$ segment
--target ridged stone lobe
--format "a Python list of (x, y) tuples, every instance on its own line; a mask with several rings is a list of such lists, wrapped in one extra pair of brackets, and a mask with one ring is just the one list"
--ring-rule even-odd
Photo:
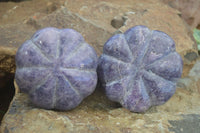
[(123, 34), (119, 34), (115, 35), (108, 40), (104, 45), (103, 54), (99, 57), (98, 66), (98, 72), (99, 78), (105, 89), (106, 94), (110, 100), (118, 102), (124, 107), (134, 112), (142, 112), (146, 111), (150, 107), (156, 105), (160, 105), (164, 103), (175, 93), (176, 87), (176, 83), (177, 79), (181, 77), (183, 64), (181, 57), (175, 50), (175, 44), (172, 38), (163, 32), (154, 30), (150, 30), (144, 26), (136, 26), (129, 29)]
[(97, 75), (96, 71), (97, 65), (97, 55), (93, 48), (88, 44), (84, 40), (81, 34), (76, 31), (72, 29), (59, 29), (50, 27), (39, 30), (35, 33), (30, 40), (26, 41), (18, 50), (16, 56), (16, 65), (17, 67), (15, 77), (17, 83), (21, 91), (28, 94), (33, 104), (39, 107), (47, 109), (69, 110), (74, 108), (80, 104), (82, 100), (93, 92), (96, 86), (97, 80)]

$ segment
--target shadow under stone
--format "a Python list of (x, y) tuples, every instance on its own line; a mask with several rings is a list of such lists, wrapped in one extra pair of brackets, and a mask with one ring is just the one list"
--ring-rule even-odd
[[(1, 125), (1, 121), (3, 117), (7, 111), (9, 107), (9, 105), (11, 101), (13, 98), (15, 92), (13, 80), (14, 80), (14, 74), (8, 73), (3, 74), (5, 75), (0, 75), (0, 123)], [(1, 70), (0, 72), (1, 74)]]

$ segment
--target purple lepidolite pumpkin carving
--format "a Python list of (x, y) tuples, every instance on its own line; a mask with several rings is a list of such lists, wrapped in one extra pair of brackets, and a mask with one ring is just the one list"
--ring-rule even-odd
[(30, 40), (26, 41), (18, 50), (16, 57), (16, 66), (17, 66), (15, 78), (18, 85), (22, 92), (28, 93), (32, 102), (37, 106), (43, 108), (48, 109), (69, 110), (74, 108), (81, 103), (82, 100), (93, 92), (96, 86), (97, 80), (97, 75), (96, 71), (97, 65), (97, 55), (93, 48), (88, 44), (84, 40), (81, 34), (72, 29), (58, 29), (50, 27), (37, 31)]
[(162, 104), (166, 102), (175, 92), (176, 88), (176, 84), (177, 78), (180, 78), (182, 73), (182, 61), (181, 57), (175, 50), (175, 44), (171, 37), (163, 32), (154, 30), (150, 30), (144, 26), (136, 26), (126, 31), (124, 34), (119, 34), (115, 35), (108, 40), (105, 44), (103, 50), (103, 54), (100, 56), (98, 64), (98, 72), (99, 78), (105, 88), (106, 94), (110, 100), (118, 102), (124, 107), (134, 112), (142, 112), (146, 111), (149, 107)]

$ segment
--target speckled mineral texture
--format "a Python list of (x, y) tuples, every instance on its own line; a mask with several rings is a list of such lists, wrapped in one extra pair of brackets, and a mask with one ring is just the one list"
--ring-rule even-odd
[[(197, 52), (189, 30), (188, 30), (179, 16), (179, 12), (160, 2), (160, 0), (110, 0), (109, 1), (89, 0), (85, 1), (81, 0), (65, 0), (64, 9), (59, 6), (56, 10), (49, 14), (43, 14), (43, 11), (46, 11), (45, 6), (39, 6), (44, 9), (38, 10), (34, 9), (33, 2), (35, 1), (27, 1), (19, 3), (14, 3), (5, 13), (17, 5), (17, 9), (9, 14), (9, 19), (22, 13), (19, 12), (20, 9), (28, 13), (32, 9), (35, 13), (28, 14), (23, 14), (23, 18), (17, 17), (18, 21), (9, 21), (9, 24), (1, 24), (0, 29), (0, 51), (1, 55), (9, 55), (13, 60), (7, 63), (12, 65), (17, 48), (34, 33), (37, 29), (49, 26), (53, 26), (59, 28), (72, 28), (81, 33), (88, 43), (92, 45), (100, 56), (103, 49), (103, 45), (108, 38), (110, 38), (117, 29), (112, 26), (118, 27), (121, 25), (126, 28), (123, 32), (136, 25), (145, 25), (151, 29), (164, 31), (169, 35), (173, 37), (176, 44), (177, 51), (183, 56), (188, 55), (183, 59), (184, 63), (194, 60)], [(64, 112), (49, 111), (41, 109), (37, 109), (31, 105), (27, 95), (18, 92), (13, 100), (8, 111), (3, 120), (0, 128), (0, 132), (5, 133), (24, 133), (31, 132), (36, 133), (41, 132), (64, 133), (68, 132), (75, 133), (79, 132), (83, 133), (87, 132), (92, 133), (135, 133), (144, 132), (153, 133), (182, 131), (186, 133), (190, 132), (199, 133), (200, 127), (195, 123), (199, 123), (200, 98), (199, 93), (199, 82), (195, 82), (190, 78), (185, 78), (181, 83), (173, 97), (165, 104), (158, 107), (154, 107), (144, 114), (131, 113), (131, 112), (110, 101), (106, 98), (104, 93), (96, 91), (94, 94), (85, 99), (79, 107), (72, 111)], [(187, 75), (189, 69), (184, 65), (183, 72)], [(42, 0), (35, 0), (41, 5)], [(4, 64), (1, 68), (8, 68)], [(98, 87), (97, 89), (103, 89)]]
[[(90, 0), (86, 1), (78, 0), (59, 0), (55, 2), (47, 2), (36, 0), (38, 2), (30, 3), (34, 1), (26, 1), (18, 3), (12, 3), (6, 11), (2, 9), (1, 13), (4, 13), (6, 17), (2, 16), (2, 23), (0, 27), (0, 58), (1, 60), (0, 67), (3, 71), (14, 72), (15, 68), (14, 61), (14, 56), (18, 47), (34, 33), (38, 29), (46, 27), (69, 28), (73, 28), (82, 34), (86, 41), (93, 46), (99, 55), (101, 54), (103, 45), (107, 39), (111, 37), (114, 33), (122, 31), (123, 32), (136, 25), (145, 25), (151, 29), (165, 31), (168, 35), (172, 36), (176, 44), (176, 48), (182, 57), (185, 64), (191, 64), (197, 57), (197, 51), (195, 43), (192, 39), (190, 30), (188, 30), (186, 26), (179, 16), (180, 13), (177, 10), (173, 9), (159, 0), (125, 0), (127, 1), (115, 0), (106, 1)], [(183, 72), (183, 76), (187, 75), (189, 70), (187, 66), (185, 66)], [(46, 12), (49, 10), (49, 5), (56, 8), (50, 12)], [(5, 3), (0, 3), (4, 6), (5, 6)]]
[(3, 120), (0, 128), (0, 132), (5, 133), (25, 133), (29, 132), (36, 133), (40, 132), (59, 133), (64, 133), (68, 132), (73, 133), (87, 133), (138, 133), (142, 132), (155, 133), (175, 131), (185, 133), (198, 133), (200, 129), (200, 125), (198, 125), (200, 118), (200, 101), (200, 93), (194, 93), (187, 90), (183, 88), (178, 88), (175, 94), (166, 104), (152, 108), (145, 113), (144, 114), (132, 113), (124, 108), (115, 103), (111, 102), (106, 98), (104, 93), (97, 90), (94, 94), (85, 99), (80, 106), (75, 109), (71, 111), (63, 112), (52, 111), (34, 108), (28, 98), (27, 94), (20, 93), (16, 94), (12, 102), (8, 111)]
[(152, 31), (145, 26), (140, 25), (131, 28), (123, 34), (117, 34), (113, 36), (106, 42), (104, 46), (103, 53), (99, 58), (98, 65), (98, 75), (101, 82), (109, 99), (113, 101), (118, 102), (124, 107), (134, 112), (142, 112), (146, 111), (149, 107), (163, 104), (175, 93), (177, 80), (181, 77), (183, 64), (181, 57), (175, 50), (175, 44), (172, 38), (165, 33), (164, 32), (152, 30)]
[[(194, 61), (197, 57), (197, 52), (196, 45), (191, 37), (191, 33), (184, 21), (180, 17), (180, 11), (173, 9), (167, 5), (163, 4), (160, 0), (140, 1), (142, 0), (130, 0), (122, 1), (118, 0), (102, 1), (101, 2), (91, 1), (84, 2), (79, 0), (67, 0), (66, 7), (73, 12), (78, 13), (82, 16), (94, 22), (110, 31), (114, 28), (119, 32), (124, 32), (130, 28), (137, 25), (144, 25), (151, 29), (163, 31), (173, 38), (176, 44), (176, 48), (178, 52), (183, 57), (184, 63), (190, 63)], [(104, 12), (109, 12), (109, 14), (104, 15)], [(97, 15), (99, 17), (93, 17)], [(87, 13), (90, 12), (90, 14)]]
[(27, 93), (30, 97), (31, 101), (37, 106), (43, 108), (48, 109), (69, 110), (74, 108), (80, 104), (82, 100), (93, 92), (96, 86), (97, 82), (97, 75), (96, 71), (97, 65), (97, 55), (94, 49), (88, 44), (85, 41), (81, 34), (76, 31), (72, 29), (58, 29), (53, 27), (49, 27), (40, 30), (35, 33), (30, 40), (28, 40), (23, 44), (19, 48), (16, 55), (16, 71), (15, 76), (16, 82), (22, 92)]
[(169, 101), (163, 105), (150, 108), (147, 112), (143, 114), (133, 113), (117, 104), (107, 99), (104, 93), (100, 90), (102, 89), (99, 84), (94, 94), (85, 99), (77, 108), (71, 111), (63, 112), (54, 111), (39, 109), (35, 108), (31, 103), (27, 95), (22, 93), (17, 93), (14, 98), (10, 105), (9, 109), (4, 118), (0, 127), (0, 132), (5, 133), (25, 133), (29, 132), (36, 133), (40, 132), (59, 133), (67, 133), (65, 132), (76, 133), (78, 132), (83, 133), (87, 132), (90, 133), (141, 133), (145, 132), (152, 133), (167, 133), (171, 132), (178, 133), (199, 133), (200, 127), (199, 122), (200, 124), (200, 89), (200, 76), (194, 73), (200, 73), (200, 59), (194, 66), (190, 72), (189, 77), (180, 79), (178, 83), (177, 90), (173, 97)]

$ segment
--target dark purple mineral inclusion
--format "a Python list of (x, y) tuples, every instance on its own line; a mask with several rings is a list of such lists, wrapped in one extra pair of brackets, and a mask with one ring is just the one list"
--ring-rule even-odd
[(22, 92), (29, 94), (32, 103), (39, 107), (47, 109), (69, 110), (74, 108), (80, 104), (82, 100), (93, 92), (96, 86), (97, 80), (97, 75), (96, 71), (97, 65), (97, 55), (93, 48), (88, 44), (84, 40), (81, 34), (76, 31), (72, 29), (58, 29), (50, 27), (38, 31), (33, 35), (31, 39), (25, 42), (18, 50), (16, 56), (16, 65), (17, 67), (15, 77), (17, 83)]
[(98, 72), (99, 78), (105, 88), (106, 94), (110, 100), (118, 102), (124, 107), (128, 109), (133, 112), (142, 112), (146, 111), (149, 107), (163, 104), (175, 93), (176, 87), (176, 83), (177, 79), (181, 77), (183, 64), (181, 57), (175, 50), (175, 44), (171, 37), (169, 37), (166, 33), (159, 31), (154, 30), (150, 30), (144, 26), (136, 26), (126, 31), (124, 34), (119, 34), (115, 35), (108, 40), (104, 45), (103, 54), (100, 56), (98, 64)]

